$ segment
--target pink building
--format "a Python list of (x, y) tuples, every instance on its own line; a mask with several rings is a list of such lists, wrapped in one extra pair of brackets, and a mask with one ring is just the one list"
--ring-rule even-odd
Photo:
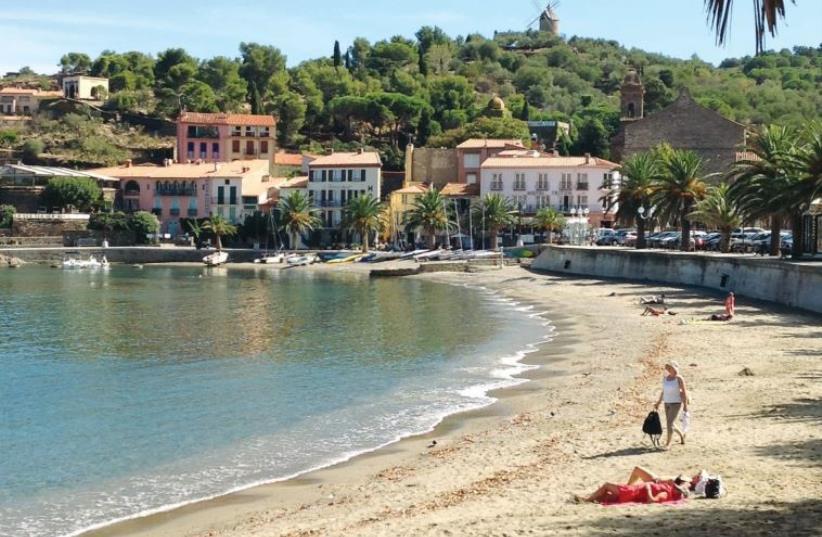
[(507, 150), (521, 150), (526, 149), (521, 140), (515, 139), (470, 139), (457, 146), (458, 173), (457, 183), (478, 184), (482, 165), (485, 160)]
[(226, 163), (181, 164), (168, 161), (162, 166), (147, 165), (135, 166), (129, 165), (95, 170), (91, 173), (119, 178), (121, 190), (117, 201), (125, 212), (148, 211), (157, 215), (161, 223), (161, 232), (174, 236), (185, 232), (180, 223), (180, 218), (206, 218), (218, 214), (234, 223), (240, 223), (246, 215), (258, 209), (260, 201), (270, 181), (270, 162), (266, 160), (251, 160)]
[(276, 155), (275, 141), (277, 120), (273, 116), (264, 115), (183, 112), (177, 122), (177, 162), (230, 162), (234, 160), (251, 160), (262, 159), (273, 163)]

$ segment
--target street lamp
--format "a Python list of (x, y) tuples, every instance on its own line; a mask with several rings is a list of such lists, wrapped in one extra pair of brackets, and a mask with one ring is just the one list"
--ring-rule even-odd
[(638, 215), (637, 228), (637, 238), (636, 249), (643, 249), (646, 247), (645, 238), (645, 223), (653, 218), (655, 208), (651, 207), (648, 211), (644, 206), (640, 206), (637, 211)]
[(568, 220), (567, 224), (569, 236), (569, 240), (572, 245), (579, 246), (584, 244), (588, 233), (588, 228), (590, 209), (577, 207), (570, 210), (571, 217)]

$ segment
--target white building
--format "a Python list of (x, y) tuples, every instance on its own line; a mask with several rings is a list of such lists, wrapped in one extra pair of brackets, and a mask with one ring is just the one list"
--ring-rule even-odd
[(489, 158), (482, 163), (480, 189), (482, 196), (492, 193), (498, 193), (510, 199), (518, 209), (528, 216), (545, 207), (552, 207), (566, 214), (570, 213), (572, 209), (589, 209), (591, 223), (595, 227), (613, 225), (616, 207), (606, 212), (606, 204), (602, 199), (608, 192), (603, 186), (618, 181), (617, 164), (588, 155), (581, 157), (564, 157), (548, 155), (534, 151), (514, 156), (499, 156)]
[(333, 153), (327, 156), (318, 157), (308, 164), (309, 169), (307, 190), (309, 197), (318, 209), (325, 228), (337, 228), (342, 221), (343, 209), (350, 199), (365, 195), (370, 195), (379, 200), (381, 196), (382, 164), (379, 154), (375, 152), (365, 152), (361, 150), (354, 153)]
[(109, 92), (109, 80), (106, 78), (83, 75), (73, 75), (64, 77), (62, 81), (62, 85), (64, 97), (68, 99), (99, 101), (106, 98)]

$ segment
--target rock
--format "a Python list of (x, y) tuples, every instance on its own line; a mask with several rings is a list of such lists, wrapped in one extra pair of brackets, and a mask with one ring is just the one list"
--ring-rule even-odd
[(749, 368), (745, 367), (737, 374), (740, 376), (746, 376), (748, 377), (755, 376), (754, 372)]

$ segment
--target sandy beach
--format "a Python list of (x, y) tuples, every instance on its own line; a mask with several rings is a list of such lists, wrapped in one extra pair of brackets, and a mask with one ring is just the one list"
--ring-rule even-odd
[[(730, 324), (700, 321), (722, 309), (721, 297), (708, 291), (537, 274), (516, 266), (473, 273), (441, 273), (412, 276), (449, 284), (468, 284), (487, 287), (546, 314), (556, 327), (556, 339), (525, 359), (542, 367), (526, 374), (531, 382), (494, 394), (500, 400), (488, 408), (448, 418), (433, 433), (404, 440), (371, 454), (285, 482), (260, 487), (89, 533), (95, 536), (297, 537), (333, 536), (696, 535), (822, 535), (822, 318), (738, 298), (738, 318)], [(693, 500), (679, 505), (607, 507), (572, 504), (571, 494), (591, 492), (604, 481), (622, 482), (638, 464), (665, 477), (705, 469), (725, 477), (729, 494), (720, 500)], [(664, 362), (678, 360), (691, 392), (692, 427), (685, 445), (675, 443), (669, 451), (654, 450), (639, 428), (659, 393)], [(665, 292), (677, 316), (640, 317), (639, 296)], [(343, 271), (363, 271), (358, 267), (345, 267)], [(746, 367), (753, 376), (739, 374)]]

